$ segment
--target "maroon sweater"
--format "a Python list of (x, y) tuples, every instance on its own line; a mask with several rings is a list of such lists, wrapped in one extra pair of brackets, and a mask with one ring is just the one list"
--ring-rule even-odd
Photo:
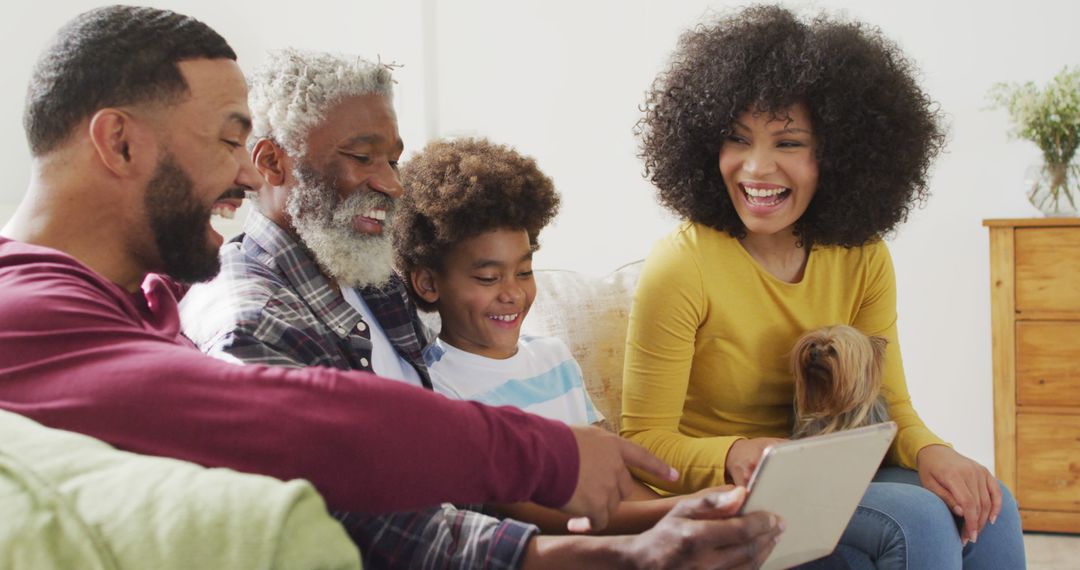
[(566, 426), (509, 408), (492, 408), (470, 402), (450, 400), (431, 392), (364, 373), (321, 368), (293, 369), (228, 363), (203, 355), (181, 334), (174, 287), (160, 276), (148, 275), (139, 294), (131, 294), (60, 251), (0, 238), (0, 408), (25, 415), (46, 425), (93, 436), (122, 449), (288, 479), (301, 477), (312, 482), (333, 509), (371, 512), (413, 509), (442, 502), (509, 502), (532, 500), (555, 508), (566, 503), (575, 489), (579, 464), (575, 439)]

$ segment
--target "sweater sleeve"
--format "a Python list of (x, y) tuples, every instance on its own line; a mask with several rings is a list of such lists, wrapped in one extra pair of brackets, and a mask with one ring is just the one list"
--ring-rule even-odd
[(927, 428), (914, 409), (906, 384), (900, 348), (898, 342), (895, 275), (890, 254), (883, 241), (865, 247), (869, 256), (865, 278), (865, 294), (852, 325), (867, 334), (884, 337), (887, 341), (883, 379), (883, 392), (891, 419), (897, 423), (898, 433), (887, 457), (887, 462), (912, 469), (916, 468), (916, 458), (919, 450), (931, 444), (946, 444)]
[(561, 424), (518, 411), (456, 401), (398, 382), (389, 382), (366, 373), (337, 371), (325, 368), (291, 369), (256, 365), (240, 366), (218, 360), (161, 336), (148, 325), (140, 326), (103, 287), (74, 266), (32, 273), (0, 265), (0, 407), (31, 417), (48, 426), (84, 433), (134, 452), (178, 458), (213, 467), (224, 467), (286, 479), (301, 478), (311, 481), (334, 509), (371, 512), (410, 510), (444, 502), (511, 502), (530, 500), (555, 508), (566, 504), (574, 491), (578, 470), (578, 453), (572, 432)]
[(732, 436), (695, 437), (680, 433), (679, 426), (683, 413), (696, 346), (697, 334), (707, 310), (702, 273), (696, 260), (690, 252), (673, 247), (670, 241), (662, 241), (650, 254), (642, 270), (629, 320), (623, 382), (622, 435), (644, 447), (680, 471), (680, 480), (669, 482), (634, 473), (658, 488), (675, 493), (687, 493), (724, 483), (724, 466), (728, 449), (740, 437)]

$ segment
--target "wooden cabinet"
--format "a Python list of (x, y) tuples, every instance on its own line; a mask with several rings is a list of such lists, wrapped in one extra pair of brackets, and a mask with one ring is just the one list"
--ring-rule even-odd
[(984, 220), (990, 231), (996, 475), (1012, 490), (1018, 502), (1024, 530), (1080, 533), (1080, 218), (1045, 218), (1041, 219)]

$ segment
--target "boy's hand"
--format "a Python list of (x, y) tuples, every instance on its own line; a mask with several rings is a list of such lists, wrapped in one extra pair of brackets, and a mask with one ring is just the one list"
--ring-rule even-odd
[(571, 515), (578, 515), (587, 520), (572, 519), (570, 528), (576, 531), (600, 530), (606, 527), (610, 518), (616, 511), (621, 501), (633, 491), (634, 483), (627, 467), (638, 468), (664, 480), (675, 481), (679, 475), (676, 471), (639, 446), (606, 431), (593, 427), (571, 427), (578, 445), (579, 467), (578, 484), (570, 501), (560, 509)]

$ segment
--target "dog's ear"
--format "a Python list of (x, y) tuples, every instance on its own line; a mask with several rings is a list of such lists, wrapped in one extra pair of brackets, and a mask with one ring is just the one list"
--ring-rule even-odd
[(886, 338), (878, 336), (870, 336), (869, 339), (874, 352), (875, 358), (879, 361), (884, 357), (888, 342)]
[(805, 372), (804, 367), (806, 363), (805, 359), (808, 359), (807, 349), (813, 346), (813, 342), (808, 335), (804, 335), (797, 340), (790, 354), (790, 365), (791, 371), (797, 380), (804, 379)]

